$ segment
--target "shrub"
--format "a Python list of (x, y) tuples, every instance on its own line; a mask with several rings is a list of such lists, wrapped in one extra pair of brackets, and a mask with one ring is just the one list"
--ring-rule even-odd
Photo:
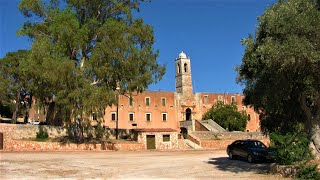
[(306, 180), (319, 180), (320, 178), (320, 174), (317, 170), (317, 165), (307, 165), (303, 164), (305, 165), (300, 166), (298, 172), (296, 176), (297, 179)]
[(276, 159), (275, 159), (277, 163), (285, 165), (292, 165), (298, 163), (303, 163), (313, 158), (311, 151), (308, 146), (310, 141), (309, 140), (309, 139), (305, 133), (288, 133), (284, 135), (279, 134), (274, 132), (270, 134), (270, 138), (271, 142), (270, 146), (276, 153)]
[(39, 141), (45, 141), (49, 138), (48, 133), (42, 126), (39, 126), (39, 132), (36, 133), (36, 140)]
[(105, 130), (104, 129), (101, 125), (101, 121), (100, 123), (99, 121), (95, 129), (96, 138), (99, 139), (103, 138), (104, 134), (105, 134)]
[(244, 131), (246, 127), (247, 123), (249, 117), (246, 115), (244, 111), (238, 113), (238, 109), (236, 104), (223, 104), (225, 103), (219, 101), (209, 110), (203, 115), (203, 119), (212, 119), (218, 124), (224, 128), (229, 130), (230, 131)]

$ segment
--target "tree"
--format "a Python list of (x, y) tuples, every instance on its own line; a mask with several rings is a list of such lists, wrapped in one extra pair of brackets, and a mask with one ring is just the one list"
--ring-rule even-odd
[(129, 93), (142, 91), (151, 84), (160, 80), (165, 71), (165, 67), (158, 64), (156, 60), (158, 52), (153, 49), (154, 37), (152, 27), (144, 23), (142, 19), (135, 19), (132, 14), (133, 9), (139, 11), (140, 0), (52, 0), (48, 1), (36, 0), (21, 0), (19, 8), (24, 15), (31, 19), (22, 26), (18, 34), (28, 36), (32, 41), (31, 55), (25, 67), (31, 78), (30, 87), (33, 93), (42, 107), (47, 113), (50, 102), (54, 101), (57, 107), (63, 110), (67, 126), (72, 124), (77, 117), (80, 125), (89, 124), (88, 119), (93, 113), (97, 114), (99, 119), (103, 118), (104, 111), (107, 106), (115, 103), (115, 91), (117, 86), (121, 86), (121, 93)]
[[(8, 53), (5, 57), (0, 59), (0, 94), (1, 100), (0, 104), (5, 104), (8, 108), (13, 106), (12, 123), (16, 123), (17, 118), (19, 114), (19, 109), (24, 108), (23, 116), (27, 116), (27, 113), (30, 102), (25, 99), (27, 93), (25, 89), (26, 89), (28, 81), (28, 77), (23, 70), (23, 64), (27, 59), (29, 55), (29, 51), (25, 50), (20, 50)], [(1, 106), (4, 108), (6, 106)]]
[(320, 14), (318, 2), (311, 0), (288, 0), (286, 1), (279, 1), (269, 8), (265, 10), (264, 14), (258, 18), (259, 22), (255, 36), (251, 35), (242, 42), (246, 47), (242, 62), (238, 69), (238, 80), (245, 85), (244, 92), (245, 98), (244, 100), (247, 105), (253, 105), (256, 111), (261, 114), (260, 118), (262, 127), (265, 133), (276, 132), (284, 134), (289, 131), (302, 131), (308, 133), (315, 150), (319, 153), (320, 143), (319, 125), (320, 121), (320, 30)]
[(224, 104), (223, 102), (219, 101), (209, 110), (203, 115), (203, 119), (212, 119), (218, 124), (224, 128), (229, 130), (230, 131), (244, 131), (246, 127), (248, 116), (244, 113), (246, 112), (238, 112), (236, 104)]

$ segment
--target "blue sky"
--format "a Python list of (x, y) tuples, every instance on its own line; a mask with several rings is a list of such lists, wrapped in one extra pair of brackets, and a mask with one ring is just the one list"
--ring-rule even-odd
[[(175, 91), (175, 69), (174, 62), (179, 53), (183, 50), (191, 59), (191, 63), (193, 83), (194, 92), (230, 93), (242, 93), (242, 89), (241, 85), (236, 83), (236, 73), (234, 68), (241, 63), (244, 48), (240, 42), (242, 38), (246, 38), (250, 33), (254, 33), (257, 25), (257, 16), (260, 16), (266, 8), (273, 4), (276, 0), (154, 0), (150, 3), (143, 3), (137, 16), (143, 17), (146, 23), (150, 24), (154, 27), (155, 41), (154, 48), (159, 50), (158, 63), (166, 65), (167, 71), (161, 81), (156, 84), (151, 84), (148, 90)], [(17, 8), (19, 0), (0, 0), (0, 58), (4, 56), (7, 52), (14, 51), (18, 49), (27, 49), (31, 47), (31, 42), (25, 37), (16, 36), (16, 32), (21, 26), (25, 20)]]

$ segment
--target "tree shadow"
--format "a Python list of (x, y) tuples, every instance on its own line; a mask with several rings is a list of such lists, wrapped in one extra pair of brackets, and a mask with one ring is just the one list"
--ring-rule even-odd
[(243, 160), (231, 160), (227, 157), (219, 157), (215, 158), (210, 158), (208, 162), (207, 163), (213, 165), (220, 170), (225, 171), (227, 171), (235, 173), (248, 172), (252, 172), (258, 174), (265, 174), (270, 173), (272, 163), (264, 163), (260, 162), (256, 163), (249, 163)]

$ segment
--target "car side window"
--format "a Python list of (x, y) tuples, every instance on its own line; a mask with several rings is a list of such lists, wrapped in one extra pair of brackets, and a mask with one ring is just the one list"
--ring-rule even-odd
[(242, 141), (241, 143), (241, 147), (244, 147), (246, 144), (246, 142)]
[(262, 142), (258, 141), (255, 142), (255, 147), (263, 148), (267, 148), (266, 147)]
[(233, 146), (239, 146), (240, 145), (240, 141), (237, 141), (233, 143)]

